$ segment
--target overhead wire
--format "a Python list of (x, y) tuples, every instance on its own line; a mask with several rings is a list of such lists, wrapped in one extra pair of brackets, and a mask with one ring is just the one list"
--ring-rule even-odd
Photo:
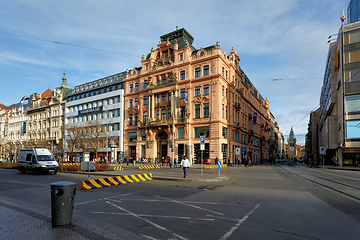
[(57, 44), (59, 45), (63, 45), (80, 48), (92, 50), (105, 52), (117, 54), (129, 56), (134, 57), (138, 57), (140, 56), (130, 54), (113, 51), (96, 48), (95, 48), (84, 46), (74, 44), (66, 43), (58, 41), (55, 41), (44, 39), (34, 37), (26, 36), (16, 34), (1, 32), (0, 33), (1, 34), (16, 37), (40, 41)]

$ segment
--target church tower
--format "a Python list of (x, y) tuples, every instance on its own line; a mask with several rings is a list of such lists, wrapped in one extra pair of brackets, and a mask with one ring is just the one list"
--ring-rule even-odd
[(294, 134), (293, 127), (291, 127), (291, 129), (288, 140), (288, 152), (287, 150), (288, 154), (287, 153), (288, 157), (288, 158), (292, 160), (296, 158), (296, 139)]

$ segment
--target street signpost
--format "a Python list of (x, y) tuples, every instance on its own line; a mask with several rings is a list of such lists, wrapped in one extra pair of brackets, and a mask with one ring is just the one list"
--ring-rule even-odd
[(201, 158), (201, 175), (203, 175), (203, 150), (205, 150), (205, 137), (200, 137), (200, 142)]
[(219, 176), (220, 179), (220, 175), (221, 167), (222, 163), (220, 159), (218, 162)]
[[(240, 155), (241, 151), (240, 153), (240, 148), (235, 148), (235, 158), (239, 160), (237, 161), (240, 161)], [(236, 160), (235, 163), (236, 164), (237, 164)]]
[[(320, 147), (320, 152), (319, 150), (320, 154), (321, 155), (327, 155), (326, 154), (326, 148), (324, 147)], [(324, 167), (324, 157), (322, 156), (323, 164)]]
[(81, 171), (84, 171), (88, 170), (88, 177), (90, 181), (90, 170), (96, 170), (96, 163), (93, 161), (86, 161), (88, 162), (83, 161), (82, 163), (81, 161)]

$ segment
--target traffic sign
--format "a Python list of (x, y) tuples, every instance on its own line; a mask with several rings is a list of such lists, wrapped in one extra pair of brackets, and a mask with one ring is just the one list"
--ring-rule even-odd
[(240, 155), (240, 148), (236, 148), (235, 150), (235, 154), (238, 155)]
[(321, 155), (325, 155), (326, 153), (326, 148), (324, 147), (320, 147), (320, 153)]
[(200, 142), (201, 146), (200, 144), (200, 150), (205, 150), (205, 137), (200, 137)]
[(218, 164), (218, 169), (221, 170), (221, 167), (222, 163), (219, 159)]

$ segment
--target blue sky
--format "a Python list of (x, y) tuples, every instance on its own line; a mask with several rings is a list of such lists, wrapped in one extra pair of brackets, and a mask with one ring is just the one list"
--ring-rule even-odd
[(152, 46), (156, 48), (161, 35), (174, 31), (177, 26), (186, 28), (195, 39), (193, 45), (197, 48), (210, 46), (220, 41), (221, 49), (229, 53), (232, 47), (237, 50), (241, 60), (240, 66), (264, 98), (269, 98), (271, 110), (280, 126), (282, 132), (287, 138), (292, 125), (300, 144), (304, 144), (304, 136), (307, 131), (308, 113), (318, 106), (328, 49), (328, 36), (337, 33), (341, 25), (340, 18), (342, 9), (346, 10), (350, 0), (289, 0), (187, 1), (131, 1), (111, 0), (103, 1), (91, 0), (54, 1), (40, 0), (33, 1), (19, 0), (0, 0), (0, 102), (6, 105), (18, 103), (23, 96), (35, 92), (42, 93), (48, 88), (53, 89), (59, 86), (65, 70), (69, 87), (71, 87), (140, 66), (141, 56), (148, 54)]

